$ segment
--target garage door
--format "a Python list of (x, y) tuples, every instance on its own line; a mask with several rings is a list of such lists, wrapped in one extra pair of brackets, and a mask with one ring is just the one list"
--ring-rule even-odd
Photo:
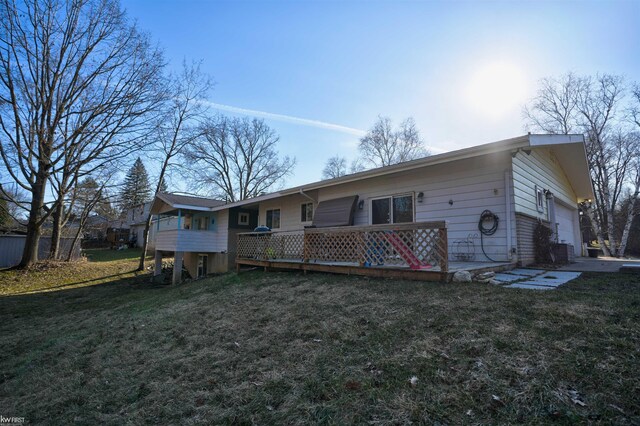
[(558, 225), (558, 242), (572, 244), (576, 252), (579, 254), (580, 246), (579, 242), (575, 240), (574, 223), (577, 209), (571, 209), (563, 206), (556, 202), (556, 221)]

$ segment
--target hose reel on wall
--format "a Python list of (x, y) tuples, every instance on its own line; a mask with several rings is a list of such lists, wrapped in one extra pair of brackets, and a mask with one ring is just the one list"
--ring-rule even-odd
[(493, 262), (498, 262), (486, 254), (484, 247), (483, 236), (490, 236), (494, 235), (497, 231), (499, 224), (499, 217), (495, 214), (489, 210), (485, 210), (481, 213), (478, 225), (478, 229), (480, 233), (481, 241), (481, 245), (482, 251), (486, 258)]

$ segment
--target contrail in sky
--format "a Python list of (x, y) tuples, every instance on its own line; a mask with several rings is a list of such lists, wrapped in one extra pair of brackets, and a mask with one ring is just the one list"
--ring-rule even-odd
[(360, 137), (365, 135), (366, 131), (336, 124), (321, 121), (302, 118), (281, 114), (272, 113), (268, 112), (248, 109), (227, 105), (210, 102), (204, 102), (213, 108), (239, 114), (257, 116), (265, 118), (307, 126), (325, 129), (349, 134)]

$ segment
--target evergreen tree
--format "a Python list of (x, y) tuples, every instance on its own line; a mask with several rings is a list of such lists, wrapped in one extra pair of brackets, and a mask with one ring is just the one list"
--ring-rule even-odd
[(168, 187), (165, 179), (163, 177), (162, 179), (159, 186), (159, 192), (165, 193), (168, 192)]
[(124, 186), (120, 197), (122, 210), (125, 211), (131, 208), (149, 201), (151, 200), (152, 193), (152, 189), (149, 182), (149, 177), (145, 167), (139, 156), (125, 177)]

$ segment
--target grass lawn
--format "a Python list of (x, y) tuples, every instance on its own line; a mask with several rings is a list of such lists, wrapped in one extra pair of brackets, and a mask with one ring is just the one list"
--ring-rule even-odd
[(139, 274), (134, 271), (138, 266), (141, 249), (116, 250), (102, 249), (84, 250), (86, 261), (68, 262), (47, 262), (39, 264), (28, 270), (0, 270), (0, 296), (7, 295), (25, 294), (46, 291), (55, 291), (117, 281), (134, 277)]
[(379, 280), (319, 274), (253, 272), (230, 274), (177, 286), (155, 286), (133, 275), (111, 283), (56, 292), (0, 297), (0, 415), (24, 417), (34, 423), (124, 424), (129, 423), (178, 424), (269, 424), (344, 423), (401, 424), (412, 422), (432, 424), (560, 423), (640, 424), (640, 276), (617, 274), (589, 274), (552, 292), (507, 289), (477, 284), (438, 284)]

